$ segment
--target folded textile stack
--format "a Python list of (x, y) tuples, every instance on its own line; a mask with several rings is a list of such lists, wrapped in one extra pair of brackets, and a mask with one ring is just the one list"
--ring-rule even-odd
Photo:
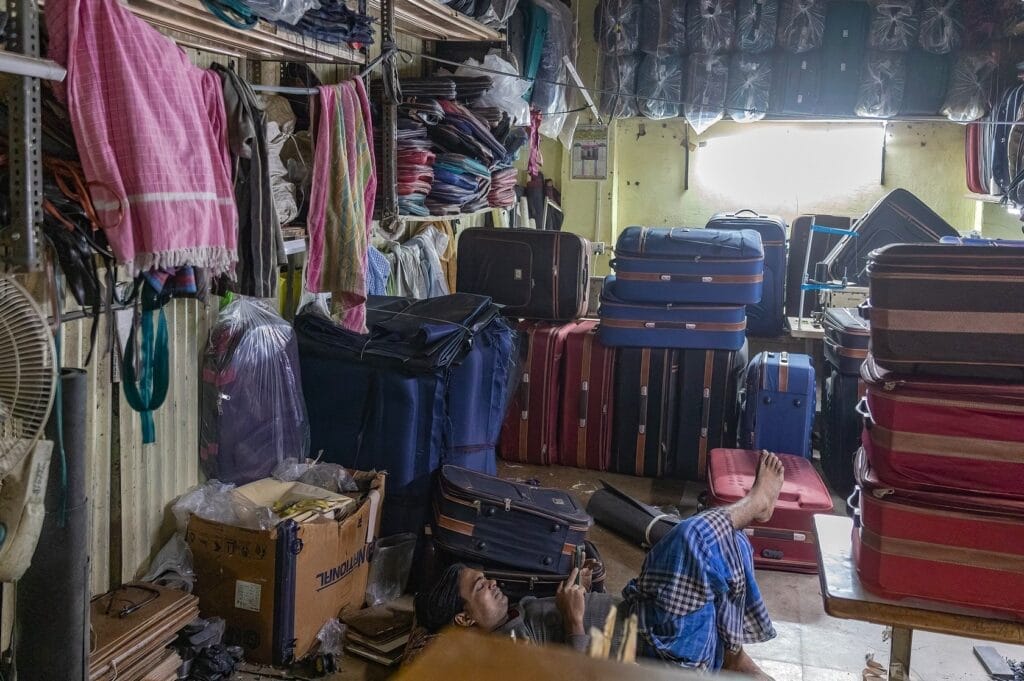
[(461, 154), (445, 153), (437, 156), (434, 165), (434, 181), (430, 193), (426, 199), (426, 206), (432, 215), (453, 215), (465, 212), (474, 212), (487, 207), (491, 180), (490, 170), (480, 162)]
[(429, 214), (424, 202), (431, 189), (434, 179), (433, 166), (435, 155), (431, 150), (431, 143), (427, 136), (427, 127), (420, 121), (401, 117), (398, 123), (397, 146), (397, 199), (400, 212), (407, 215), (425, 216)]
[(482, 162), (489, 167), (506, 156), (506, 149), (493, 135), (488, 125), (473, 114), (469, 109), (454, 101), (440, 100), (440, 104), (445, 114), (444, 121), (431, 131), (438, 132), (437, 138), (431, 138), (446, 151), (456, 153), (464, 153)]
[(315, 40), (333, 44), (368, 45), (374, 42), (373, 18), (363, 13), (349, 9), (343, 0), (320, 0), (319, 9), (312, 9), (305, 13), (299, 21), (293, 25), (283, 22), (277, 22), (283, 27)]
[(488, 196), (488, 205), (492, 207), (503, 208), (510, 208), (514, 206), (516, 202), (516, 193), (515, 188), (518, 174), (515, 168), (504, 168), (493, 172), (491, 176), (490, 190)]

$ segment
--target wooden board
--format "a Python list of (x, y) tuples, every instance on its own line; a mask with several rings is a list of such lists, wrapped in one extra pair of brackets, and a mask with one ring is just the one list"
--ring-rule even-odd
[(825, 611), (833, 617), (865, 621), (883, 625), (994, 641), (1019, 645), (1024, 644), (1024, 621), (1014, 621), (995, 613), (917, 599), (890, 600), (877, 596), (866, 590), (861, 583), (852, 560), (851, 547), (852, 520), (846, 517), (817, 515), (814, 519), (818, 541), (821, 590)]

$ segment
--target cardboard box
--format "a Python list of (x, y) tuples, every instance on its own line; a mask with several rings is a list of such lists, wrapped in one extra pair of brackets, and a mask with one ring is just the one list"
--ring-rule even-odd
[(227, 624), (226, 643), (244, 647), (246, 659), (256, 663), (285, 665), (310, 653), (316, 644), (316, 635), (325, 622), (345, 610), (362, 608), (368, 573), (368, 550), (379, 529), (386, 474), (377, 474), (369, 497), (355, 512), (339, 522), (322, 518), (301, 523), (287, 520), (270, 530), (254, 530), (230, 526), (192, 516), (185, 536), (193, 554), (196, 576), (195, 594), (199, 597), (203, 617), (223, 617)]

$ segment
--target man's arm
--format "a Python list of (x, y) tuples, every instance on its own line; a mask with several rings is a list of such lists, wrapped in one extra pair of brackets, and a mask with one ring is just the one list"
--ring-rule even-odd
[(574, 569), (567, 580), (559, 586), (556, 596), (556, 606), (563, 619), (563, 625), (565, 633), (565, 642), (577, 651), (585, 652), (589, 649), (590, 637), (584, 630), (585, 597), (585, 589), (576, 582), (578, 570)]

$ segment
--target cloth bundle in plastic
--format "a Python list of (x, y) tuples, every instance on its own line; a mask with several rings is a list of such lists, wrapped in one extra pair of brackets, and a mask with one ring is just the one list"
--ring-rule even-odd
[(906, 52), (912, 48), (918, 35), (919, 21), (917, 10), (918, 0), (871, 0), (872, 18), (869, 34), (869, 49)]
[(691, 127), (700, 135), (723, 117), (728, 89), (729, 67), (727, 55), (707, 54), (691, 54), (688, 61), (687, 78), (687, 92), (684, 114)]
[(332, 44), (369, 45), (374, 43), (373, 19), (366, 14), (349, 9), (343, 0), (319, 0), (319, 8), (308, 10), (294, 25), (283, 21), (278, 23), (311, 39)]
[(778, 23), (778, 0), (737, 0), (737, 10), (736, 47), (743, 52), (758, 54), (769, 51), (775, 46)]
[(639, 112), (636, 98), (637, 76), (640, 59), (639, 55), (630, 55), (620, 56), (604, 56), (602, 60), (601, 95), (599, 105), (602, 115), (612, 118), (624, 119), (637, 116)]
[(681, 111), (681, 104), (683, 92), (683, 70), (684, 60), (675, 55), (662, 55), (644, 54), (640, 59), (636, 83), (639, 112), (645, 117), (656, 120), (678, 117)]
[(493, 28), (504, 29), (509, 19), (515, 11), (519, 3), (519, 0), (478, 0), (476, 8), (476, 20), (485, 25)]
[(963, 8), (960, 0), (922, 0), (922, 4), (919, 35), (919, 44), (924, 50), (937, 54), (945, 54), (956, 50), (961, 46), (964, 36)]
[(989, 111), (992, 78), (997, 66), (996, 58), (989, 52), (967, 52), (960, 55), (953, 69), (942, 112), (949, 120), (962, 123), (979, 120)]
[(564, 85), (557, 84), (567, 82), (568, 78), (563, 58), (567, 56), (574, 63), (576, 58), (575, 17), (567, 5), (559, 0), (532, 0), (532, 4), (546, 13), (548, 18), (546, 35), (536, 73), (537, 80), (534, 85), (531, 103), (543, 116), (540, 126), (540, 133), (550, 138), (558, 137), (566, 121), (569, 99)]
[(864, 61), (858, 99), (855, 110), (856, 116), (871, 118), (890, 118), (898, 113), (902, 105), (906, 82), (906, 54), (893, 52), (870, 51)]
[(777, 43), (784, 50), (794, 53), (802, 53), (821, 47), (825, 28), (826, 4), (824, 0), (780, 0)]
[(596, 8), (595, 25), (596, 40), (602, 53), (608, 56), (623, 56), (632, 54), (640, 50), (640, 28), (642, 7), (640, 0), (600, 0)]
[(730, 63), (728, 93), (726, 103), (726, 111), (733, 120), (740, 122), (751, 122), (763, 119), (768, 113), (772, 86), (773, 58), (769, 55), (760, 56), (737, 53), (732, 56)]
[(717, 53), (730, 51), (733, 45), (736, 26), (736, 7), (735, 0), (689, 0), (686, 21), (688, 46), (691, 52), (700, 53)]
[(238, 296), (223, 309), (211, 331), (202, 362), (200, 463), (207, 477), (229, 483), (243, 484), (269, 476), (279, 462), (290, 457), (305, 459), (309, 451), (309, 433), (299, 368), (298, 349), (294, 330), (269, 305), (261, 300)]
[(639, 49), (646, 54), (663, 56), (684, 54), (686, 50), (686, 0), (642, 0), (642, 9), (639, 39)]

